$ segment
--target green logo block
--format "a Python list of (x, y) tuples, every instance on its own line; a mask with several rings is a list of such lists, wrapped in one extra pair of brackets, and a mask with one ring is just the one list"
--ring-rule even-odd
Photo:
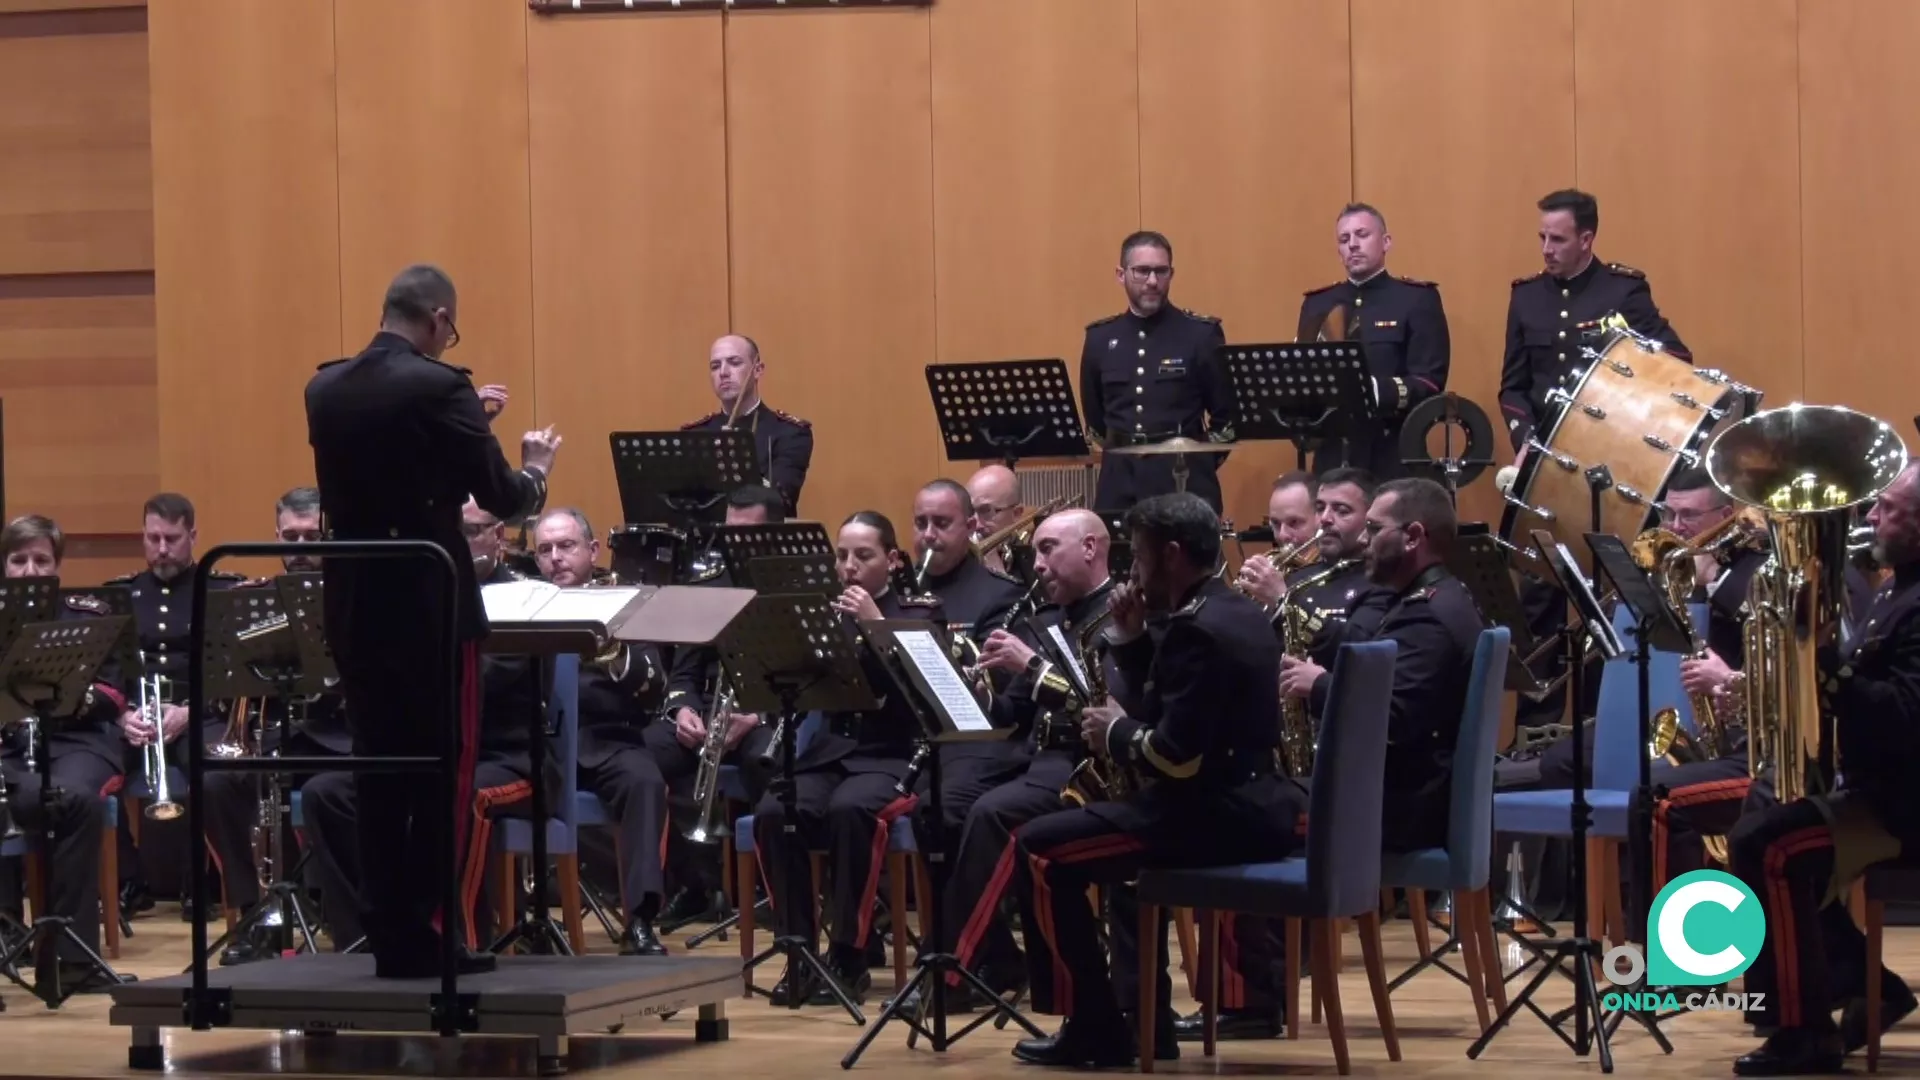
[(1738, 878), (1717, 870), (1699, 870), (1675, 878), (1656, 897), (1649, 916), (1648, 983), (1657, 986), (1718, 985), (1744, 972), (1753, 962), (1766, 936), (1765, 915), (1755, 894)]

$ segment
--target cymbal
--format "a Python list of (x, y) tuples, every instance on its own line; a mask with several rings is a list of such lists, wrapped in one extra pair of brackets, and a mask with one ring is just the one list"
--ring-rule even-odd
[(1132, 456), (1187, 454), (1225, 454), (1231, 452), (1232, 445), (1182, 437), (1175, 437), (1160, 442), (1107, 448), (1104, 452), (1108, 454)]

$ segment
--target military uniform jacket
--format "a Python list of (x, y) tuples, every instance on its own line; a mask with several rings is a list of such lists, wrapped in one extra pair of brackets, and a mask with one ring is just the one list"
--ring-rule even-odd
[[(1039, 735), (1035, 723), (1043, 706), (1035, 697), (1040, 678), (1053, 665), (1050, 627), (1057, 627), (1080, 665), (1087, 662), (1077, 651), (1083, 630), (1105, 612), (1115, 583), (1110, 578), (1086, 595), (1063, 605), (1049, 603), (1029, 618), (1017, 620), (1009, 631), (1035, 651), (1035, 660), (1030, 662), (1028, 668), (1014, 676), (993, 700), (995, 725), (1016, 728), (1022, 741)], [(1072, 685), (1075, 680), (1071, 674), (1060, 673)], [(1078, 738), (1077, 723), (1074, 727), (1074, 739)]]
[[(1142, 317), (1129, 311), (1088, 325), (1080, 364), (1080, 389), (1084, 416), (1090, 432), (1110, 445), (1160, 441), (1175, 434), (1205, 440), (1211, 431), (1230, 440), (1234, 399), (1224, 371), (1220, 369), (1216, 351), (1226, 342), (1220, 321), (1164, 304), (1154, 315)], [(1189, 465), (1195, 472), (1212, 471), (1221, 455), (1189, 455)]]
[[(470, 495), (481, 508), (504, 521), (522, 517), (544, 504), (546, 481), (535, 472), (512, 469), (492, 433), (467, 370), (424, 357), (399, 335), (381, 332), (359, 356), (323, 364), (306, 388), (308, 426), (327, 535), (336, 540), (425, 540), (437, 543), (455, 558), (460, 639), (474, 641), (486, 635), (487, 621), (462, 527), (461, 508)], [(356, 651), (404, 651), (409, 656), (431, 647), (444, 601), (438, 577), (416, 559), (326, 559), (326, 621), (329, 643), (337, 658), (350, 663)]]
[[(108, 764), (118, 773), (123, 769), (126, 744), (118, 727), (118, 717), (129, 707), (121, 686), (126, 677), (111, 654), (95, 673), (95, 677), (74, 717), (45, 731), (49, 756), (55, 760), (71, 753), (92, 754)], [(81, 593), (61, 596), (54, 622), (103, 617), (111, 613), (101, 599)], [(19, 760), (26, 750), (26, 725), (18, 725), (6, 735), (4, 746), (7, 756)]]
[[(814, 446), (814, 438), (808, 421), (760, 403), (749, 412), (735, 418), (735, 426), (751, 432), (759, 466), (766, 485), (779, 492), (785, 501), (787, 515), (795, 514), (809, 467)], [(721, 410), (684, 426), (682, 430), (720, 430), (726, 426), (727, 414)]]
[(1751, 581), (1768, 557), (1768, 552), (1751, 549), (1740, 549), (1726, 565), (1721, 577), (1710, 592), (1703, 587), (1696, 590), (1695, 599), (1708, 605), (1707, 645), (1736, 671), (1744, 668), (1744, 648), (1743, 625), (1747, 617), (1746, 602)]
[[(1370, 635), (1360, 626), (1346, 625), (1342, 640), (1393, 639), (1398, 647), (1389, 715), (1385, 771), (1385, 818), (1390, 833), (1396, 820), (1444, 823), (1447, 817), (1452, 757), (1465, 702), (1475, 648), (1484, 622), (1467, 588), (1439, 565), (1428, 568), (1394, 599)], [(1323, 715), (1332, 679), (1330, 670), (1313, 685), (1309, 706), (1314, 715)]]
[[(1347, 435), (1352, 444), (1344, 463), (1366, 468), (1382, 478), (1403, 474), (1398, 447), (1398, 435), (1407, 410), (1445, 389), (1450, 365), (1450, 336), (1440, 292), (1433, 283), (1397, 277), (1382, 270), (1360, 284), (1347, 279), (1307, 293), (1301, 305), (1297, 341), (1314, 341), (1335, 307), (1345, 309), (1345, 340), (1361, 342), (1376, 391), (1379, 419), (1356, 418)], [(1331, 463), (1316, 463), (1323, 470)]]
[(1278, 743), (1281, 715), (1277, 690), (1281, 652), (1260, 606), (1216, 578), (1208, 577), (1154, 631), (1113, 643), (1112, 656), (1126, 686), (1137, 689), (1137, 698), (1107, 732), (1106, 751), (1112, 761), (1151, 781), (1149, 802), (1203, 800), (1274, 770), (1272, 750)]
[[(815, 771), (836, 764), (850, 773), (884, 773), (903, 778), (918, 739), (924, 732), (921, 719), (880, 659), (866, 646), (859, 648), (864, 677), (880, 701), (877, 710), (828, 714), (824, 727), (796, 754), (795, 772)], [(890, 587), (874, 600), (883, 620), (908, 620), (941, 623), (947, 621), (942, 606), (931, 598), (904, 596)], [(858, 634), (857, 624), (850, 618), (842, 621), (850, 638)]]
[[(111, 579), (104, 584), (128, 588), (145, 676), (163, 676), (172, 686), (166, 703), (186, 705), (190, 691), (189, 671), (194, 576), (201, 572), (197, 563), (170, 580), (162, 580), (151, 569)], [(217, 570), (209, 573), (207, 585), (209, 592), (240, 586), (248, 581), (243, 575)], [(137, 706), (140, 672), (125, 672), (123, 692)]]
[[(1318, 562), (1289, 571), (1286, 576), (1292, 605), (1303, 608), (1315, 630), (1309, 657), (1320, 666), (1330, 668), (1339, 644), (1345, 632), (1336, 624), (1353, 623), (1355, 632), (1371, 634), (1393, 599), (1392, 595), (1373, 586), (1368, 579), (1363, 560), (1356, 558), (1338, 561), (1334, 566)], [(1276, 613), (1273, 629), (1284, 642), (1284, 626)]]
[(929, 575), (925, 582), (926, 591), (938, 597), (949, 626), (955, 633), (963, 633), (982, 643), (994, 629), (1003, 629), (1015, 606), (1026, 593), (1026, 588), (1013, 579), (988, 567), (976, 556), (969, 554), (954, 569), (943, 575)]
[(1876, 592), (1871, 606), (1860, 617), (1858, 632), (1844, 645), (1828, 644), (1819, 651), (1823, 709), (1834, 715), (1842, 788), (1860, 793), (1883, 826), (1911, 853), (1920, 841), (1920, 800), (1914, 797), (1915, 776), (1920, 776), (1920, 563), (1900, 567)]
[(1617, 312), (1634, 331), (1663, 343), (1670, 354), (1691, 363), (1691, 354), (1654, 303), (1649, 284), (1641, 271), (1620, 265), (1593, 259), (1580, 274), (1564, 280), (1542, 273), (1514, 281), (1510, 299), (1500, 393), (1501, 408), (1514, 450), (1524, 446), (1536, 427), (1547, 426), (1561, 408), (1548, 398), (1556, 388), (1572, 393), (1577, 381), (1575, 376), (1591, 363), (1582, 357), (1581, 346), (1587, 343), (1583, 327)]

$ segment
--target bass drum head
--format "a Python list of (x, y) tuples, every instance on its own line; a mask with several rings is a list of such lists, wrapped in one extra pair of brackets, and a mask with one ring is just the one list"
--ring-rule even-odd
[(613, 570), (623, 584), (639, 584), (665, 587), (677, 583), (688, 542), (686, 534), (673, 527), (649, 525), (626, 525), (610, 530), (608, 542)]

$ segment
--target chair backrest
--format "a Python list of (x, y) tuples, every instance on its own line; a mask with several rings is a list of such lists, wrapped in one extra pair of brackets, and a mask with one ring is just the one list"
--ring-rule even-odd
[(1455, 888), (1478, 889), (1487, 883), (1491, 858), (1495, 744), (1501, 724), (1506, 671), (1510, 650), (1511, 632), (1506, 626), (1483, 629), (1477, 641), (1453, 757), (1447, 845), (1451, 879)]
[[(1632, 615), (1623, 605), (1613, 615), (1613, 624), (1624, 646), (1622, 654), (1604, 664), (1596, 712), (1592, 787), (1601, 790), (1631, 790), (1638, 782), (1641, 757), (1647, 752), (1639, 737), (1640, 710), (1638, 685), (1639, 673), (1634, 651), (1638, 637)], [(1653, 649), (1649, 654), (1648, 676), (1650, 715), (1667, 706), (1679, 707), (1684, 722), (1691, 714), (1679, 676), (1681, 654)]]
[(1307, 854), (1308, 893), (1314, 911), (1335, 917), (1358, 914), (1378, 904), (1381, 861), (1384, 767), (1387, 726), (1398, 646), (1393, 639), (1383, 640), (1341, 645), (1335, 660), (1315, 761), (1310, 803)]

